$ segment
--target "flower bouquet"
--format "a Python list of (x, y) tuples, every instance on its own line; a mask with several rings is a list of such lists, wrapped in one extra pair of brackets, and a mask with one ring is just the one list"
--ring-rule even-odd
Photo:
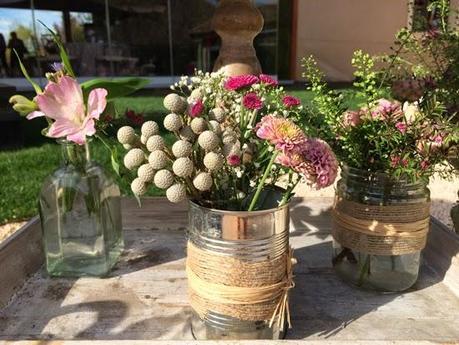
[(308, 137), (300, 127), (304, 111), (299, 99), (285, 94), (276, 81), (265, 75), (256, 76), (248, 75), (227, 78), (221, 73), (204, 74), (198, 71), (194, 77), (184, 78), (171, 88), (180, 92), (170, 94), (164, 98), (164, 107), (171, 113), (164, 118), (163, 127), (174, 135), (175, 142), (168, 146), (166, 139), (159, 134), (160, 126), (152, 120), (143, 124), (140, 135), (136, 134), (132, 127), (124, 126), (118, 132), (118, 140), (128, 151), (124, 158), (124, 166), (130, 170), (137, 170), (137, 177), (132, 182), (132, 190), (135, 195), (144, 195), (150, 185), (166, 190), (166, 196), (172, 202), (180, 202), (188, 198), (205, 206), (228, 210), (252, 211), (264, 208), (260, 195), (263, 190), (278, 185), (284, 188), (278, 206), (288, 203), (293, 194), (294, 187), (302, 180), (314, 187), (321, 188), (332, 185), (337, 173), (337, 162), (329, 146), (322, 140)]
[(428, 232), (430, 199), (427, 185), (429, 177), (436, 172), (448, 177), (454, 170), (446, 161), (449, 147), (459, 140), (459, 128), (446, 114), (447, 110), (444, 104), (434, 97), (417, 101), (411, 100), (401, 103), (393, 97), (393, 90), (380, 81), (385, 79), (375, 67), (375, 59), (358, 50), (351, 61), (356, 69), (354, 84), (358, 91), (357, 96), (362, 105), (355, 109), (347, 107), (344, 95), (335, 90), (329, 90), (323, 80), (323, 76), (313, 58), (304, 59), (305, 76), (309, 79), (314, 96), (313, 105), (315, 111), (308, 121), (317, 125), (319, 136), (327, 140), (336, 153), (342, 167), (342, 176), (337, 186), (333, 225), (334, 249), (333, 264), (338, 274), (346, 280), (359, 286), (386, 291), (402, 291), (413, 285), (417, 279), (420, 260), (420, 251), (424, 248)]
[(304, 181), (318, 189), (331, 185), (336, 177), (338, 165), (335, 157), (328, 144), (319, 139), (310, 138), (300, 126), (303, 121), (304, 110), (299, 99), (286, 94), (276, 81), (266, 75), (247, 75), (227, 77), (220, 73), (197, 73), (190, 78), (184, 77), (171, 88), (177, 92), (165, 96), (164, 107), (170, 112), (164, 119), (163, 126), (173, 137), (171, 144), (166, 136), (160, 136), (160, 126), (152, 121), (144, 122), (139, 136), (132, 127), (124, 126), (118, 132), (118, 140), (128, 151), (124, 159), (125, 168), (138, 172), (131, 186), (135, 195), (143, 195), (151, 185), (166, 190), (166, 197), (172, 202), (180, 202), (189, 199), (189, 216), (187, 269), (190, 301), (194, 311), (192, 326), (195, 337), (202, 339), (279, 338), (288, 317), (288, 291), (292, 286), (292, 258), (288, 243), (289, 211), (288, 204), (298, 183)]
[[(47, 271), (53, 276), (105, 275), (116, 262), (123, 248), (120, 202), (120, 191), (113, 179), (109, 177), (99, 165), (90, 159), (89, 144), (91, 137), (96, 137), (111, 149), (104, 137), (104, 124), (98, 121), (110, 101), (119, 96), (127, 94), (145, 85), (145, 80), (132, 78), (118, 81), (98, 79), (79, 84), (62, 43), (53, 31), (49, 30), (60, 50), (62, 62), (53, 64), (53, 72), (46, 73), (47, 84), (44, 90), (31, 80), (21, 61), (20, 66), (24, 75), (34, 88), (36, 95), (32, 100), (20, 95), (11, 96), (10, 102), (18, 113), (30, 120), (40, 117), (47, 119), (48, 127), (42, 131), (45, 136), (56, 139), (62, 148), (63, 165), (47, 178), (42, 187), (39, 200), (39, 208), (42, 227)], [(112, 149), (112, 165), (117, 168), (115, 157), (116, 153)]]

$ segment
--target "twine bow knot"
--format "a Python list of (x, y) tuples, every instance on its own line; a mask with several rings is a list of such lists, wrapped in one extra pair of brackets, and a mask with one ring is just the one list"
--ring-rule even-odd
[(292, 327), (291, 323), (291, 319), (289, 305), (289, 290), (295, 287), (293, 271), (293, 266), (297, 264), (297, 260), (293, 256), (294, 249), (290, 246), (287, 257), (286, 274), (285, 285), (281, 296), (277, 305), (273, 313), (273, 315), (269, 323), (269, 327), (272, 327), (277, 317), (278, 325), (280, 325), (280, 329), (282, 332), (284, 328), (285, 318), (286, 318), (289, 328)]

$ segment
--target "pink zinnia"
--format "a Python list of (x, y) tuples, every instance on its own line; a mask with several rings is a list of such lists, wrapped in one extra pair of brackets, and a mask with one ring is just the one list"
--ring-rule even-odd
[(261, 99), (256, 93), (252, 92), (247, 94), (243, 97), (243, 98), (242, 102), (245, 108), (252, 110), (258, 110), (262, 108), (263, 107), (263, 103)]
[(336, 179), (338, 171), (338, 162), (333, 152), (327, 143), (319, 139), (308, 139), (298, 151), (289, 151), (280, 155), (276, 161), (280, 164), (291, 168), (303, 176), (307, 181), (311, 185), (318, 189), (330, 186)]
[(285, 107), (289, 108), (297, 106), (299, 106), (301, 103), (300, 99), (293, 96), (288, 95), (283, 97), (282, 101)]
[(253, 75), (243, 75), (239, 76), (229, 77), (226, 81), (224, 85), (225, 89), (230, 90), (238, 90), (243, 88), (248, 87), (258, 82), (259, 81), (258, 77), (257, 77)]
[(189, 105), (189, 109), (188, 111), (190, 116), (194, 118), (195, 117), (197, 117), (201, 115), (204, 109), (204, 105), (202, 101), (201, 100), (197, 100)]
[(239, 166), (241, 163), (241, 157), (235, 154), (232, 154), (227, 157), (227, 163), (231, 166)]
[(46, 135), (53, 138), (63, 138), (81, 145), (86, 142), (86, 137), (96, 134), (95, 124), (106, 107), (106, 98), (108, 93), (106, 89), (100, 88), (93, 89), (89, 94), (86, 107), (85, 106), (82, 89), (76, 80), (68, 76), (63, 76), (57, 82), (49, 81), (43, 93), (36, 96), (35, 100), (40, 110), (30, 113), (27, 117), (28, 120), (38, 117), (44, 117), (54, 120)]
[(283, 151), (292, 150), (304, 143), (307, 139), (302, 130), (295, 124), (292, 121), (285, 118), (277, 117), (271, 115), (267, 115), (262, 118), (255, 128), (256, 134), (259, 138), (267, 140), (272, 144), (276, 146), (277, 149)]
[(397, 122), (395, 126), (399, 131), (400, 133), (405, 134), (407, 130), (407, 126), (406, 123), (402, 122)]
[(260, 82), (269, 86), (277, 86), (278, 84), (278, 82), (274, 79), (268, 75), (264, 74), (260, 74), (259, 77)]

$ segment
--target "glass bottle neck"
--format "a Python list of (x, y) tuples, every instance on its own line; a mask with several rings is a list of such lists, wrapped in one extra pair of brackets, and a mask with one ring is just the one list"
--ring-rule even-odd
[(71, 142), (65, 141), (58, 141), (61, 146), (63, 163), (64, 166), (72, 166), (80, 170), (84, 170), (87, 166), (90, 161), (90, 154), (89, 145), (87, 142), (83, 145), (79, 145)]

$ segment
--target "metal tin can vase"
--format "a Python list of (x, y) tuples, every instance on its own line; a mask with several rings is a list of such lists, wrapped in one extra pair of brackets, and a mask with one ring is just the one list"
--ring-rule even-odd
[(289, 322), (288, 291), (293, 286), (292, 275), (292, 254), (289, 244), (289, 205), (277, 208), (252, 212), (215, 210), (190, 202), (189, 213), (189, 233), (187, 261), (187, 270), (190, 302), (193, 309), (192, 330), (194, 337), (199, 340), (276, 339), (283, 337), (285, 324)]
[(333, 215), (333, 265), (337, 274), (345, 281), (356, 286), (383, 292), (399, 292), (408, 289), (417, 281), (420, 264), (420, 254), (426, 243), (430, 217), (430, 195), (426, 181), (412, 181), (400, 179), (396, 181), (381, 173), (370, 173), (345, 166), (342, 171), (342, 179), (338, 182)]

